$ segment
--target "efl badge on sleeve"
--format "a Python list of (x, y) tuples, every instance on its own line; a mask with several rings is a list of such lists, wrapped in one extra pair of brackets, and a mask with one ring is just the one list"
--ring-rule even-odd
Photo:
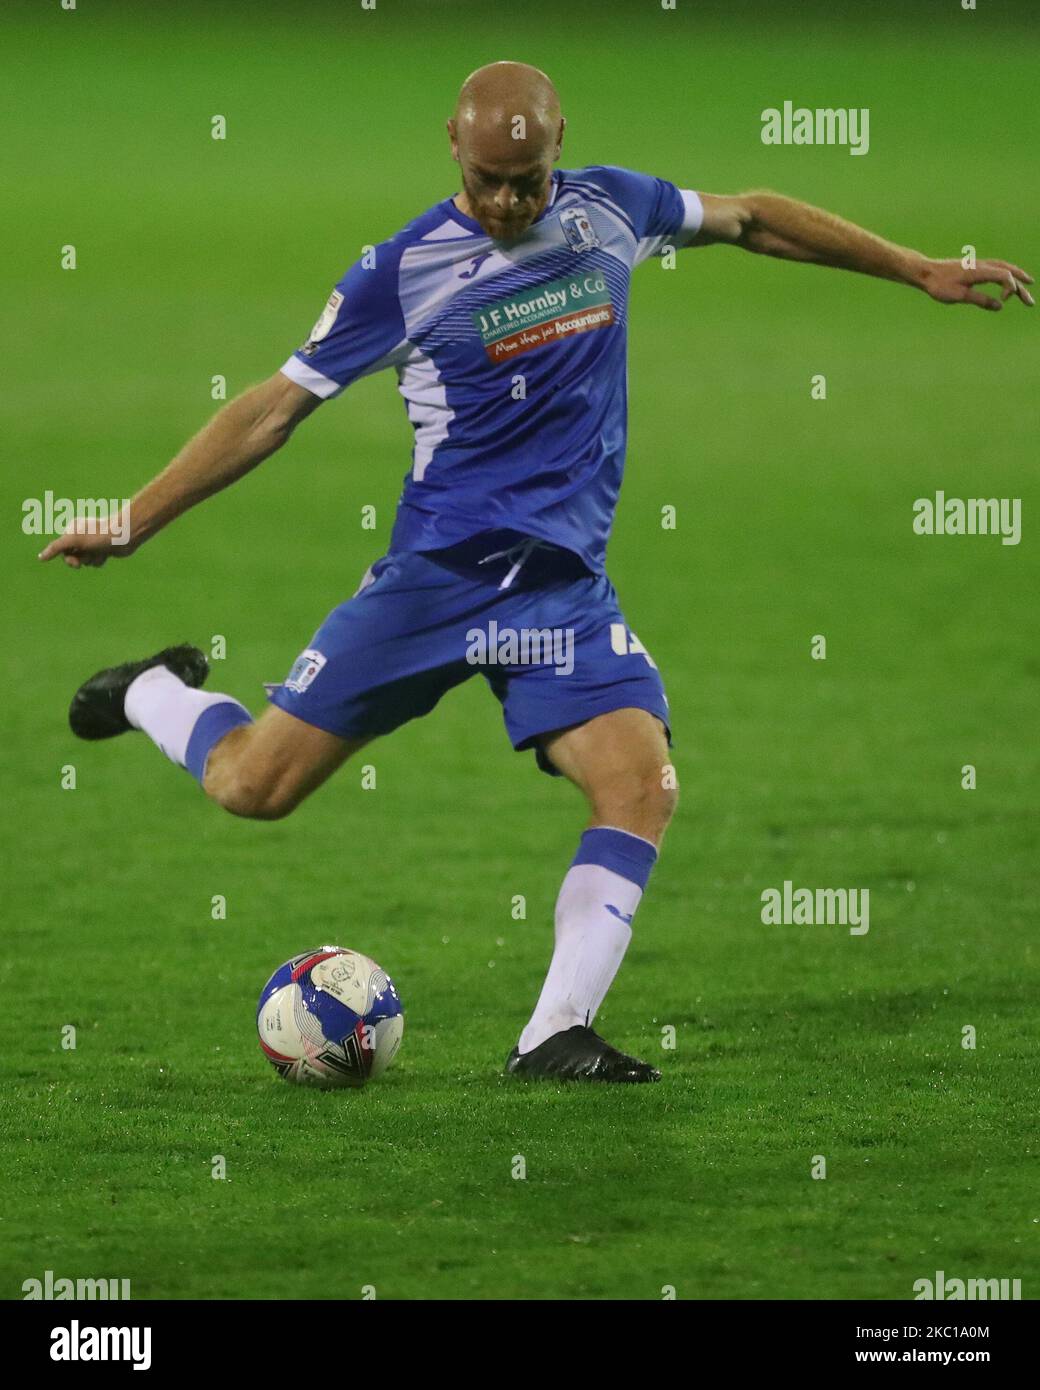
[(599, 246), (601, 243), (584, 208), (578, 207), (568, 209), (560, 214), (560, 222), (567, 241), (572, 250), (579, 252)]
[(340, 291), (333, 290), (321, 315), (314, 325), (302, 351), (307, 355), (312, 355), (318, 345), (330, 332), (335, 322), (344, 297)]

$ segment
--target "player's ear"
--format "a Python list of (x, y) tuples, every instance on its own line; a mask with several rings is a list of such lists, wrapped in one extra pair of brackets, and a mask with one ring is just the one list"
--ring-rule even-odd
[(446, 123), (446, 128), (449, 135), (452, 157), (457, 163), (459, 158), (458, 151), (458, 145), (456, 124), (453, 118), (449, 118)]
[(554, 162), (560, 158), (566, 125), (567, 123), (565, 118), (561, 116), (554, 157)]

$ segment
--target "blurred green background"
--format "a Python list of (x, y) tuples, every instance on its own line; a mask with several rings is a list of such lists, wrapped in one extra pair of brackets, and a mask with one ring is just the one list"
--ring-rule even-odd
[[(684, 798), (600, 1025), (613, 1042), (661, 1061), (664, 1083), (631, 1091), (509, 1087), (497, 1073), (536, 996), (550, 951), (552, 902), (584, 820), (578, 796), (508, 749), (497, 704), (477, 680), (371, 751), (379, 787), (364, 792), (357, 762), (286, 823), (253, 825), (224, 816), (142, 739), (77, 746), (64, 723), (70, 693), (94, 669), (180, 640), (228, 642), (210, 681), (254, 706), (387, 543), (410, 437), (391, 374), (365, 380), (304, 424), (285, 451), (126, 561), (84, 574), (34, 563), (41, 541), (20, 531), (26, 497), (126, 496), (147, 480), (213, 412), (211, 377), (225, 375), (230, 397), (279, 368), (359, 251), (458, 188), (443, 125), (466, 73), (503, 56), (542, 65), (557, 82), (569, 122), (562, 164), (619, 163), (715, 193), (765, 186), (819, 204), (932, 255), (996, 255), (1038, 270), (1036, 32), (1028, 6), (731, 4), (480, 3), (81, 4), (5, 5), (2, 174), (3, 468), (6, 878), (0, 1294), (15, 1298), (30, 1276), (128, 1276), (135, 1297), (358, 1297), (483, 1298), (682, 1297), (908, 1298), (919, 1277), (1018, 1277), (1037, 1296), (1037, 548), (1035, 313), (942, 308), (904, 287), (710, 248), (636, 272), (631, 303), (631, 453), (609, 564), (630, 622), (660, 664), (669, 689)], [(408, 1013), (403, 1051), (384, 1085), (354, 1096), (297, 1093), (279, 1083), (255, 1049), (251, 1009), (279, 961), (329, 938), (372, 954), (395, 976)], [(761, 925), (760, 892), (783, 883), (870, 887), (871, 931)], [(763, 146), (760, 111), (783, 104), (870, 108), (871, 152)], [(935, 493), (1022, 498), (1023, 539), (915, 537), (911, 504)], [(827, 661), (809, 660), (812, 635), (827, 636)], [(377, 506), (378, 532), (360, 529), (363, 505)], [(809, 1180), (815, 1154), (828, 1157), (827, 1181)], [(810, 399), (813, 374), (827, 376), (827, 401)], [(965, 763), (978, 767), (978, 790), (960, 789)], [(227, 897), (227, 921), (210, 919), (212, 895)]]

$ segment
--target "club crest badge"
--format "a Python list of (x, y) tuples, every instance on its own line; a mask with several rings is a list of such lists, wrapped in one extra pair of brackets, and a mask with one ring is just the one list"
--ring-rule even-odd
[(326, 657), (317, 650), (309, 649), (303, 652), (294, 663), (284, 683), (285, 688), (296, 693), (302, 693), (309, 687), (326, 663)]
[(568, 244), (573, 251), (579, 252), (600, 246), (600, 241), (596, 234), (588, 215), (583, 207), (567, 209), (560, 214), (560, 223)]

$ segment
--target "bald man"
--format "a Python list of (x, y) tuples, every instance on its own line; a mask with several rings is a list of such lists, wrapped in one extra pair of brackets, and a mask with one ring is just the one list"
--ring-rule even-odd
[[(229, 695), (202, 692), (208, 664), (200, 649), (180, 646), (97, 674), (78, 690), (69, 713), (74, 733), (92, 740), (141, 729), (231, 814), (264, 819), (283, 818), (359, 748), (433, 708), (444, 693), (479, 671), (501, 703), (513, 747), (533, 750), (541, 769), (574, 782), (588, 801), (590, 819), (556, 901), (554, 950), (537, 1006), (507, 1060), (507, 1072), (524, 1077), (635, 1083), (659, 1080), (658, 1070), (611, 1047), (590, 1026), (629, 946), (632, 923), (675, 803), (667, 701), (657, 668), (625, 619), (603, 565), (626, 452), (626, 303), (632, 267), (665, 249), (725, 242), (758, 253), (855, 270), (917, 287), (938, 301), (999, 309), (1010, 295), (1031, 306), (1027, 273), (1003, 261), (983, 261), (971, 270), (899, 247), (822, 211), (776, 195), (710, 196), (613, 165), (556, 171), (566, 124), (547, 75), (524, 64), (501, 61), (468, 77), (447, 130), (463, 187), (358, 260), (338, 283), (306, 342), (272, 378), (226, 406), (134, 500), (110, 535), (72, 530), (42, 552), (76, 567), (128, 555), (185, 510), (238, 479), (284, 444), (301, 420), (363, 375), (392, 367), (414, 431), (414, 445), (388, 553), (368, 570), (357, 593), (327, 616), (258, 720)], [(999, 300), (974, 288), (985, 281), (1002, 286)]]

